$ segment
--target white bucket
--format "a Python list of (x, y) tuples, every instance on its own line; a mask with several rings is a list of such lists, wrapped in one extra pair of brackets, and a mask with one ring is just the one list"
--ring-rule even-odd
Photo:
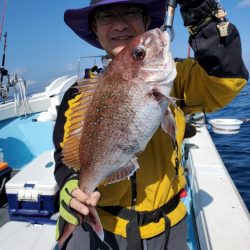
[(242, 120), (236, 119), (213, 119), (208, 122), (212, 125), (212, 130), (214, 133), (221, 134), (235, 134), (239, 133), (240, 127), (243, 122)]

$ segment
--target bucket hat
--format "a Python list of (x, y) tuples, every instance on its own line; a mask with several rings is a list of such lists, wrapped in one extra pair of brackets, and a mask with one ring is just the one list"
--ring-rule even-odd
[(163, 24), (165, 13), (165, 0), (91, 0), (89, 6), (83, 8), (77, 9), (69, 9), (65, 11), (64, 16), (64, 20), (67, 25), (81, 38), (90, 44), (98, 48), (102, 49), (102, 48), (99, 42), (96, 38), (96, 36), (90, 29), (89, 20), (90, 16), (89, 16), (92, 11), (97, 8), (101, 6), (113, 4), (118, 3), (122, 3), (139, 4), (143, 5), (146, 11), (151, 18), (151, 23), (148, 29), (152, 29), (158, 27), (159, 27)]

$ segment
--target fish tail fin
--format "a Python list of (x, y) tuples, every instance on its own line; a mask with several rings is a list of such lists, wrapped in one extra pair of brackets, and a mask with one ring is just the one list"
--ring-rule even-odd
[(104, 233), (102, 225), (100, 219), (98, 215), (95, 207), (89, 207), (89, 214), (86, 216), (85, 221), (89, 224), (90, 224), (93, 229), (98, 236), (101, 240), (102, 241), (104, 241)]
[[(89, 214), (85, 217), (85, 221), (90, 225), (101, 240), (104, 241), (104, 233), (102, 225), (100, 219), (98, 215), (95, 207), (89, 207)], [(77, 225), (74, 225), (64, 221), (63, 225), (63, 230), (58, 241), (58, 245), (61, 247), (64, 245), (72, 234), (75, 229), (76, 229)], [(80, 223), (84, 222), (83, 221), (83, 217), (79, 215), (80, 219)]]
[(73, 232), (76, 228), (78, 226), (68, 223), (67, 221), (64, 227), (63, 232), (58, 241), (58, 244), (61, 248), (64, 244), (69, 238)]
[(77, 214), (79, 221), (76, 225), (75, 223), (75, 225), (68, 222), (61, 216), (59, 218), (57, 222), (57, 226), (56, 237), (58, 241), (58, 244), (61, 248), (70, 238), (70, 237), (75, 229), (76, 229), (79, 224), (82, 224), (84, 217), (79, 213), (77, 213)]

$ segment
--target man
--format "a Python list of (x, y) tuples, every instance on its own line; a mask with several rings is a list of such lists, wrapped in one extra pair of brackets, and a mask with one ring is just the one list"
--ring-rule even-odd
[[(66, 221), (72, 224), (79, 225), (77, 229), (62, 248), (67, 249), (187, 249), (185, 220), (186, 210), (184, 205), (180, 200), (180, 193), (185, 186), (185, 179), (183, 169), (180, 165), (180, 148), (185, 134), (185, 120), (179, 112), (174, 112), (178, 133), (176, 137), (176, 142), (172, 142), (171, 138), (158, 129), (144, 151), (138, 157), (140, 168), (131, 179), (105, 186), (100, 186), (97, 191), (88, 196), (78, 188), (78, 173), (71, 170), (62, 163), (61, 148), (60, 144), (63, 140), (64, 126), (66, 119), (64, 115), (70, 105), (70, 101), (76, 97), (76, 89), (71, 88), (66, 93), (58, 111), (58, 116), (54, 131), (55, 155), (56, 166), (55, 177), (60, 188), (60, 216), (57, 226), (57, 240), (62, 235), (64, 227)], [(191, 1), (179, 0), (184, 21), (184, 25), (189, 27), (191, 34), (189, 41), (195, 52), (195, 59), (180, 60), (176, 63), (177, 73), (172, 95), (183, 100), (179, 105), (185, 115), (200, 111), (212, 112), (224, 106), (232, 100), (247, 82), (248, 74), (241, 57), (241, 48), (239, 34), (233, 25), (229, 24), (225, 32), (221, 34), (219, 25), (221, 20), (215, 16), (218, 6), (214, 0), (195, 0)], [(78, 10), (69, 10), (65, 12), (65, 21), (77, 35), (94, 46), (106, 50), (108, 61), (115, 57), (133, 38), (149, 29), (160, 27), (163, 23), (165, 12), (165, 0), (92, 0), (89, 6)], [(97, 206), (98, 213), (105, 231), (105, 239), (102, 243), (87, 223), (80, 225), (76, 211), (84, 215), (89, 213), (88, 206)]]

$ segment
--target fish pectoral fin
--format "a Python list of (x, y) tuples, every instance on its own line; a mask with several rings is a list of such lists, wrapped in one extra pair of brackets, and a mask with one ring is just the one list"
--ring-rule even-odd
[(135, 171), (139, 168), (139, 165), (136, 158), (133, 158), (124, 166), (119, 169), (119, 170), (115, 172), (111, 175), (106, 178), (103, 184), (106, 185), (106, 184), (110, 184), (118, 182), (127, 178), (128, 178), (133, 175)]
[(99, 217), (95, 207), (93, 207), (89, 206), (89, 214), (85, 217), (85, 221), (91, 226), (102, 242), (103, 240), (104, 242), (104, 233), (102, 225)]
[(165, 132), (171, 136), (171, 138), (175, 140), (176, 136), (176, 125), (175, 120), (171, 111), (169, 107), (168, 107), (165, 112), (165, 114), (163, 119), (161, 123), (161, 127), (163, 130)]

